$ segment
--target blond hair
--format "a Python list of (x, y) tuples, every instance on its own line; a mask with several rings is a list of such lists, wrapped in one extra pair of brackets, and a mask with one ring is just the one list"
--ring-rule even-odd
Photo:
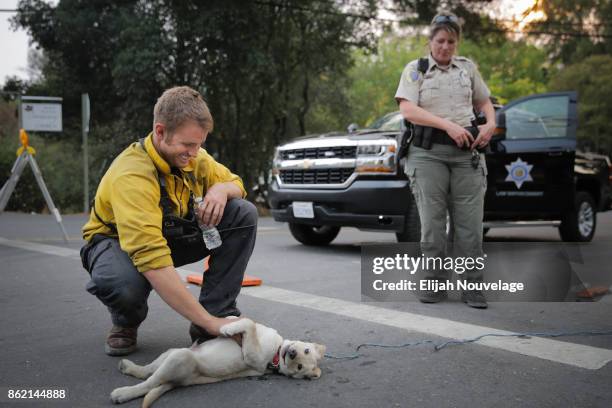
[[(461, 38), (461, 23), (458, 17), (453, 13), (446, 11), (442, 11), (434, 16), (432, 20), (430, 25), (430, 29), (429, 40), (432, 40), (439, 31), (443, 30), (455, 36), (458, 42)], [(444, 21), (438, 21), (442, 19)]]
[(178, 86), (166, 90), (158, 99), (154, 108), (154, 120), (153, 122), (154, 128), (156, 123), (161, 123), (165, 125), (167, 131), (166, 138), (171, 137), (174, 132), (181, 126), (190, 121), (194, 122), (208, 133), (212, 131), (214, 125), (212, 116), (206, 103), (199, 92), (187, 86)]

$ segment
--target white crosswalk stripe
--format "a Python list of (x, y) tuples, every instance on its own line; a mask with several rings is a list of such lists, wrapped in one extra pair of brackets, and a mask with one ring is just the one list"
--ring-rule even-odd
[[(259, 287), (243, 288), (241, 294), (247, 296), (274, 302), (291, 305), (362, 320), (401, 329), (449, 339), (467, 339), (476, 337), (486, 333), (499, 334), (511, 334), (512, 332), (493, 328), (378, 307), (367, 304), (308, 294), (264, 285)], [(473, 344), (478, 344), (523, 355), (592, 370), (596, 370), (603, 367), (612, 360), (612, 350), (543, 338), (486, 337)], [(79, 258), (78, 250), (23, 241), (14, 241), (0, 237), (1, 245), (52, 255), (73, 258)], [(183, 278), (192, 273), (199, 273), (183, 268), (178, 268), (178, 272)]]

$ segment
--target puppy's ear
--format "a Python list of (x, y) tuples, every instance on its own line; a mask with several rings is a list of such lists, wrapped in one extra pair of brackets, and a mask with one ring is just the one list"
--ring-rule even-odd
[(312, 379), (316, 379), (320, 378), (321, 374), (321, 369), (318, 367), (316, 367), (312, 375), (308, 378)]
[(314, 346), (316, 351), (319, 356), (318, 360), (319, 359), (320, 359), (325, 355), (326, 347), (327, 346), (315, 343), (314, 342)]

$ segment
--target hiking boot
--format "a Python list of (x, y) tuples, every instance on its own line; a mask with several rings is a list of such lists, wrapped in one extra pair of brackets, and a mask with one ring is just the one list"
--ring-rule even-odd
[(418, 298), (420, 302), (425, 303), (437, 303), (442, 301), (446, 299), (448, 295), (446, 290), (440, 290), (436, 291), (430, 290), (426, 290), (418, 292)]
[(481, 290), (468, 290), (462, 292), (461, 300), (469, 306), (474, 308), (485, 309), (489, 306), (488, 305), (485, 297)]
[(205, 329), (192, 323), (191, 322), (189, 329), (189, 334), (191, 338), (192, 344), (196, 342), (200, 344), (206, 341), (218, 337), (208, 333)]
[(126, 328), (113, 325), (113, 326), (108, 335), (106, 340), (105, 349), (106, 354), (112, 356), (122, 356), (127, 355), (135, 351), (137, 347), (137, 333), (138, 327), (130, 328)]

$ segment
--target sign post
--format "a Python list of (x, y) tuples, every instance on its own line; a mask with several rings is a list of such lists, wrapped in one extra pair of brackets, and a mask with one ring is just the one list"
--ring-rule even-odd
[(83, 160), (84, 199), (84, 212), (89, 214), (89, 193), (88, 148), (88, 138), (90, 115), (90, 102), (89, 95), (86, 93), (81, 95), (82, 119), (82, 138)]

